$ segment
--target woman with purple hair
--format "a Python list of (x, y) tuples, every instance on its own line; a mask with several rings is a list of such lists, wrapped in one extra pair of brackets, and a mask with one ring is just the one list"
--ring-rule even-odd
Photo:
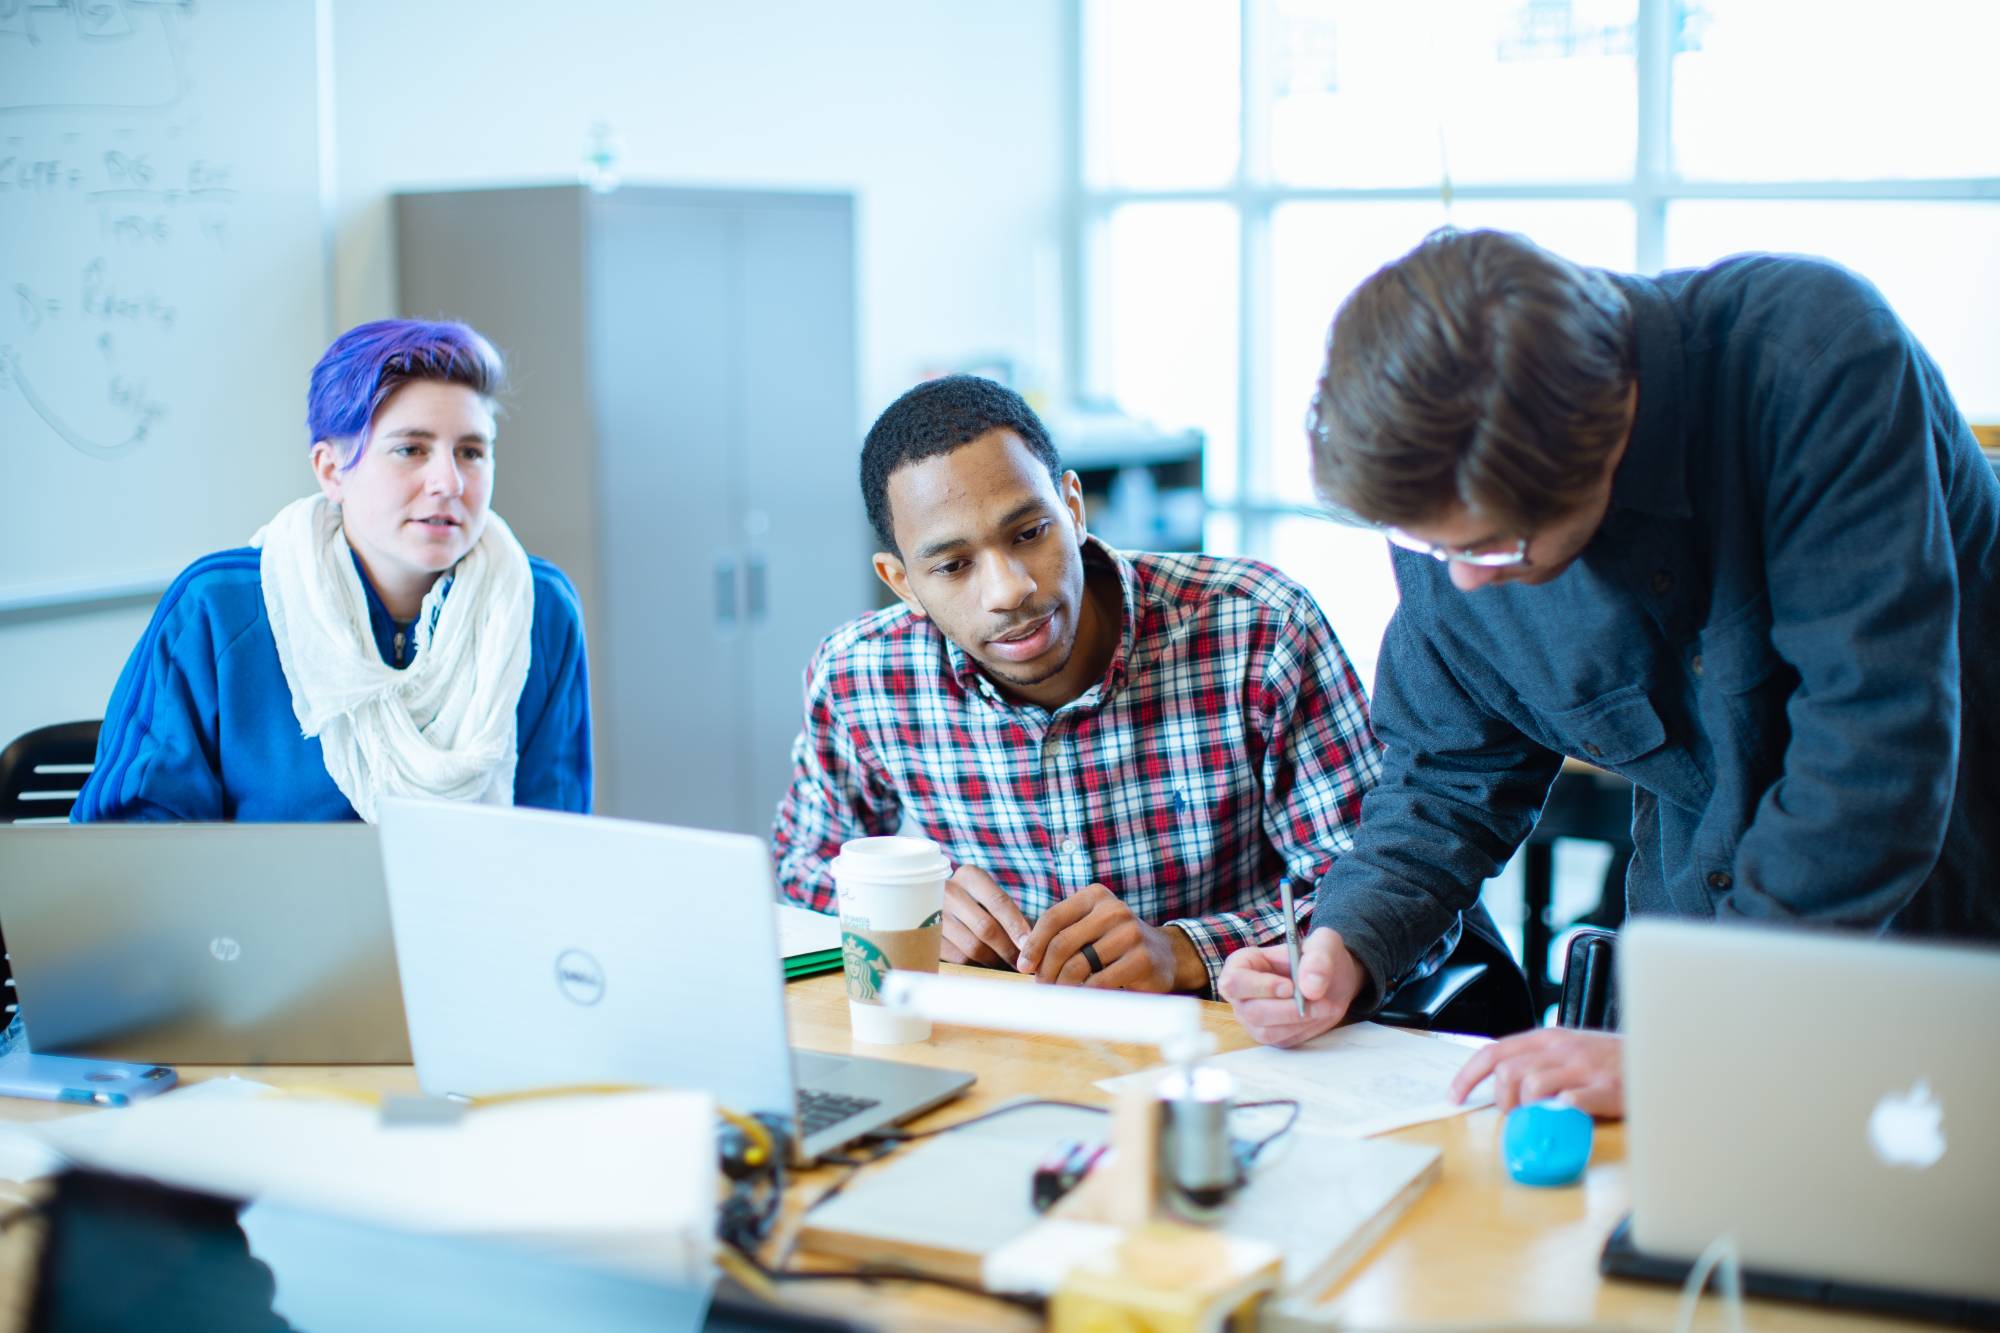
[(381, 797), (417, 795), (588, 812), (593, 794), (589, 702), (580, 606), (573, 586), (557, 567), (526, 554), (504, 521), (489, 509), (495, 466), (495, 402), (505, 371), (492, 345), (465, 324), (393, 320), (360, 325), (336, 338), (312, 372), (308, 401), (310, 459), (319, 492), (287, 505), (244, 547), (199, 558), (168, 589), (122, 673), (107, 710), (94, 772), (76, 801), (73, 820), (373, 821)]

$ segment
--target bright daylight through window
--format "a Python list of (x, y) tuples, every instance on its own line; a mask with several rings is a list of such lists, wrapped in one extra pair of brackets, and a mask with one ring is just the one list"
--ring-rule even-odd
[(1381, 539), (1299, 513), (1312, 503), (1302, 425), (1333, 311), (1358, 282), (1439, 225), (1511, 228), (1580, 263), (1651, 272), (1760, 248), (1835, 258), (1875, 282), (1930, 349), (1974, 422), (2000, 419), (2000, 136), (1993, 132), (1991, 53), (2000, 47), (2000, 3), (1980, 0), (1549, 0), (1080, 0), (1077, 237), (1081, 286), (1073, 382), (1141, 417), (1206, 433), (1207, 547), (1271, 559), (1314, 589), (1367, 682), (1395, 596)]

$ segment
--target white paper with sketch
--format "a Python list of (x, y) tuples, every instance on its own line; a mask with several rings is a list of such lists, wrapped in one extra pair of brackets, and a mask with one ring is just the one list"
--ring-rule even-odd
[[(1483, 1085), (1462, 1105), (1450, 1100), (1449, 1083), (1473, 1050), (1486, 1040), (1449, 1034), (1423, 1035), (1366, 1021), (1335, 1029), (1295, 1048), (1255, 1047), (1214, 1057), (1204, 1063), (1227, 1070), (1236, 1080), (1238, 1102), (1287, 1097), (1300, 1101), (1302, 1122), (1318, 1130), (1348, 1137), (1365, 1137), (1461, 1113), (1491, 1103), (1490, 1085)], [(1156, 1081), (1164, 1071), (1163, 1067), (1100, 1081), (1096, 1086), (1112, 1092), (1138, 1081)]]
[(841, 934), (838, 916), (818, 913), (786, 903), (779, 903), (775, 905), (781, 948), (781, 956), (787, 958), (841, 947)]

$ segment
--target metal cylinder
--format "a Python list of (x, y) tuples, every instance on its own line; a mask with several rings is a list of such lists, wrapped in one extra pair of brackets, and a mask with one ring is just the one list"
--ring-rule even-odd
[(1233, 1079), (1225, 1070), (1200, 1066), (1172, 1070), (1159, 1086), (1161, 1123), (1159, 1172), (1167, 1205), (1192, 1221), (1209, 1222), (1219, 1217), (1240, 1181), (1238, 1166), (1231, 1146), (1228, 1121), (1233, 1101)]

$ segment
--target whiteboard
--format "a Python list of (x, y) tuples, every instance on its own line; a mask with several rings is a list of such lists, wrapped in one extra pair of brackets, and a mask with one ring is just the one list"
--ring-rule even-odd
[(82, 599), (161, 581), (205, 551), (239, 545), (286, 500), (310, 489), (304, 421), (307, 377), (327, 338), (327, 262), (321, 210), (315, 2), (305, 0), (0, 0), (0, 609)]

